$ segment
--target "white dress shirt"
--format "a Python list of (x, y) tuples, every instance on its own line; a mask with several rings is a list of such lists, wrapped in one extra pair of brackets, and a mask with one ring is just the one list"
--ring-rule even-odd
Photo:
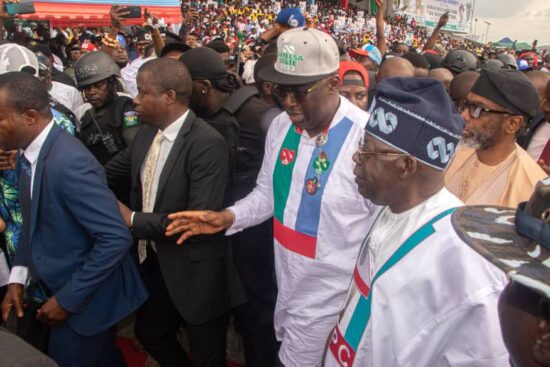
[(52, 87), (49, 92), (52, 97), (57, 101), (63, 105), (72, 112), (75, 114), (79, 107), (83, 105), (84, 103), (83, 99), (79, 91), (75, 88), (59, 82), (52, 81)]
[[(160, 150), (157, 162), (151, 187), (151, 199), (149, 208), (142, 208), (142, 212), (152, 212), (154, 208), (161, 173), (176, 139), (188, 115), (189, 111), (188, 109), (186, 112), (166, 128), (162, 132), (164, 139), (161, 143)], [(144, 169), (143, 164), (140, 170), (141, 183), (144, 181), (143, 173)], [(132, 225), (135, 212), (133, 212), (131, 218)]]
[[(538, 161), (542, 154), (547, 143), (550, 138), (550, 123), (544, 121), (537, 129), (534, 134), (530, 143), (526, 150), (531, 157), (536, 161)], [(550, 162), (545, 162), (546, 164), (550, 163)]]
[(156, 58), (154, 53), (151, 57), (144, 58), (141, 56), (134, 60), (121, 70), (121, 76), (128, 91), (132, 98), (136, 97), (138, 93), (137, 86), (137, 81), (136, 81), (139, 68), (146, 62)]
[[(23, 154), (30, 163), (31, 165), (31, 177), (30, 188), (31, 200), (32, 196), (34, 182), (34, 178), (37, 164), (37, 160), (43, 145), (54, 124), (53, 120), (48, 123), (48, 124), (42, 131), (31, 143), (24, 151)], [(9, 283), (27, 284), (28, 280), (28, 268), (24, 266), (14, 266), (11, 271), (9, 279)]]

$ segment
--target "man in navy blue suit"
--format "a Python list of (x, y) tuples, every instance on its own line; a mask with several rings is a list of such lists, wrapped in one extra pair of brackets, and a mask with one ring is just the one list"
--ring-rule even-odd
[(116, 199), (107, 186), (102, 167), (77, 139), (65, 133), (52, 122), (47, 91), (37, 79), (28, 73), (14, 72), (0, 75), (0, 150), (24, 149), (21, 158), (19, 184), (23, 223), (21, 243), (18, 247), (10, 276), (9, 287), (1, 307), (4, 321), (13, 310), (20, 319), (24, 314), (23, 289), (28, 283), (40, 283), (50, 297), (36, 313), (36, 318), (52, 328), (48, 354), (61, 366), (113, 366), (124, 365), (124, 361), (114, 345), (114, 325), (139, 307), (147, 299), (147, 293), (142, 284), (134, 261), (130, 255), (132, 237), (121, 216)]

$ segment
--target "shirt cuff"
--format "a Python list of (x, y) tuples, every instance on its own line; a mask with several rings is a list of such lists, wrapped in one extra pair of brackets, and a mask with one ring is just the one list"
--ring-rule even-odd
[(24, 266), (14, 266), (11, 271), (8, 283), (10, 284), (15, 283), (25, 285), (27, 285), (29, 279), (28, 274), (28, 268)]
[(225, 210), (232, 211), (234, 220), (232, 224), (226, 231), (226, 236), (229, 236), (241, 231), (246, 228), (242, 223), (239, 223), (239, 218), (243, 217), (241, 216), (237, 205), (226, 208)]

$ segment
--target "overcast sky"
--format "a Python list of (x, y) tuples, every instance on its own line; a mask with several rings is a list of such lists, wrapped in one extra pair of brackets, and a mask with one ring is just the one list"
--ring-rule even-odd
[(488, 40), (491, 41), (497, 41), (505, 37), (509, 37), (513, 40), (530, 43), (535, 39), (539, 40), (539, 45), (550, 45), (550, 0), (476, 0), (476, 4), (474, 18), (478, 18), (476, 34), (484, 37), (487, 27), (485, 21), (491, 23)]

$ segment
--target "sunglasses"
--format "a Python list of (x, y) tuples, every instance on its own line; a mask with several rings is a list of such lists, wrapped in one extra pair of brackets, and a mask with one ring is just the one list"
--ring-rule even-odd
[(277, 84), (273, 87), (272, 92), (280, 101), (282, 101), (287, 97), (285, 96), (290, 95), (296, 101), (304, 101), (311, 92), (318, 88), (325, 83), (329, 79), (321, 79), (312, 85), (306, 88), (292, 87), (288, 88)]

